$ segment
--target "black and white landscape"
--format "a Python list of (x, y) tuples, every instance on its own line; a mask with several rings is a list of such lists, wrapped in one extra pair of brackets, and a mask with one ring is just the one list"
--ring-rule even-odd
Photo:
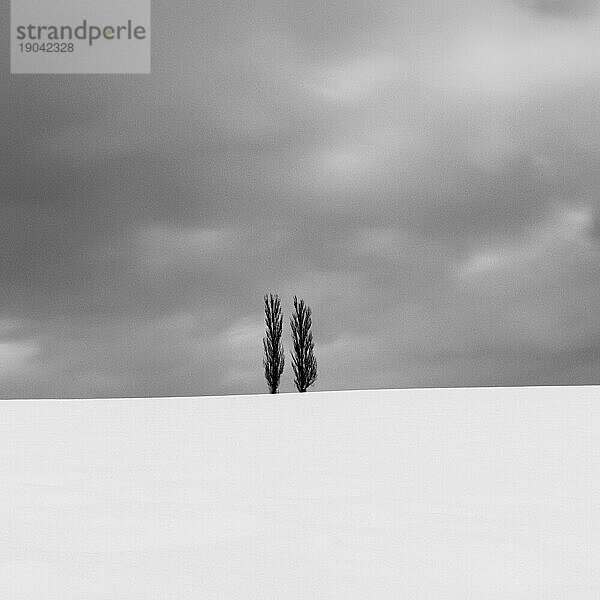
[[(0, 53), (0, 456), (0, 600), (598, 600), (600, 593), (600, 404), (600, 306), (600, 8), (595, 0), (204, 0), (152, 3), (152, 75), (9, 75), (8, 51)], [(3, 2), (0, 22), (9, 23), (8, 2)]]
[(288, 323), (295, 293), (312, 307), (319, 390), (479, 385), (588, 384), (600, 381), (600, 43), (600, 17), (595, 0), (472, 0), (228, 2), (207, 0), (193, 3), (153, 3), (152, 76), (7, 76), (0, 79), (1, 182), (0, 191), (0, 395), (5, 398), (164, 396), (266, 392), (262, 369), (263, 294), (279, 293), (284, 311), (286, 364), (280, 391), (293, 391)]

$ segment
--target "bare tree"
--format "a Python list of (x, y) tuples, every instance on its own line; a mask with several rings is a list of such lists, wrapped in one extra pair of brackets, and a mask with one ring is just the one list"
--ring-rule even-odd
[(265, 377), (267, 382), (270, 393), (275, 394), (278, 389), (281, 375), (284, 368), (285, 361), (283, 345), (281, 340), (282, 334), (282, 321), (281, 302), (277, 295), (270, 294), (264, 297), (265, 322), (266, 326), (266, 337), (263, 338), (264, 356), (263, 361)]
[(317, 363), (314, 353), (314, 346), (311, 328), (312, 323), (311, 314), (311, 309), (301, 300), (294, 296), (294, 313), (290, 319), (293, 346), (292, 353), (292, 360), (296, 387), (299, 392), (305, 392), (310, 386), (314, 384), (317, 378)]

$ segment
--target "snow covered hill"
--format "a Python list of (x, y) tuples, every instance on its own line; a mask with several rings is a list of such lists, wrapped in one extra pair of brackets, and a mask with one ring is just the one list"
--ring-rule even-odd
[(340, 599), (577, 600), (600, 598), (600, 387), (346, 392), (182, 399), (0, 402), (0, 598), (11, 600), (335, 600)]

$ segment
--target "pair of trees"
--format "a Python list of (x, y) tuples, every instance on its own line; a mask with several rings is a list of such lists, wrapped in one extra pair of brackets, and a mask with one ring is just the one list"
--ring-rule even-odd
[[(310, 307), (294, 296), (294, 312), (290, 319), (292, 334), (292, 362), (295, 378), (295, 386), (299, 392), (304, 392), (317, 380), (317, 363), (314, 353), (314, 344), (311, 329), (312, 323)], [(264, 354), (263, 363), (265, 376), (270, 393), (276, 394), (285, 365), (285, 358), (282, 340), (283, 320), (280, 299), (278, 295), (269, 294), (264, 296), (266, 335), (263, 339)]]

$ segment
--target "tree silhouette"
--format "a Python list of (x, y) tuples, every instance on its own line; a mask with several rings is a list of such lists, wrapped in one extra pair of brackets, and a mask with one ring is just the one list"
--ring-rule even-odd
[(270, 294), (264, 296), (264, 302), (266, 333), (266, 337), (263, 338), (264, 356), (263, 360), (264, 372), (270, 393), (275, 394), (278, 389), (281, 375), (284, 368), (285, 361), (283, 345), (281, 341), (282, 333), (282, 321), (281, 302), (277, 295)]
[(305, 392), (307, 388), (314, 384), (317, 378), (317, 363), (314, 353), (314, 346), (311, 328), (312, 323), (311, 314), (311, 309), (301, 300), (294, 296), (294, 313), (290, 319), (293, 346), (292, 351), (292, 361), (295, 378), (295, 383), (296, 387), (299, 392)]

